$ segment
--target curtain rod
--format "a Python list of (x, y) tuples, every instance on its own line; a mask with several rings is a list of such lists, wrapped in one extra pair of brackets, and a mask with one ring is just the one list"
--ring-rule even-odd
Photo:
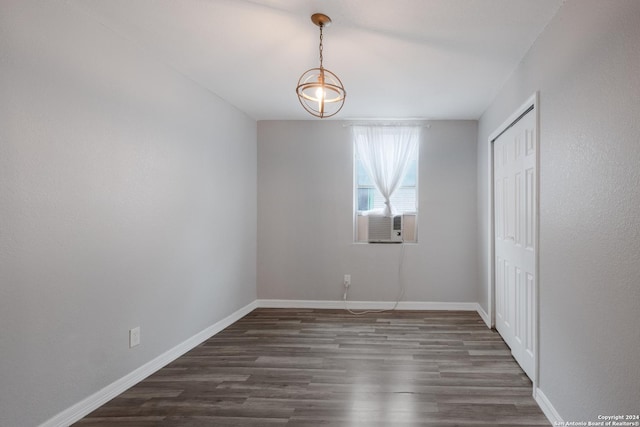
[(431, 128), (431, 124), (418, 123), (414, 121), (406, 122), (394, 122), (396, 123), (380, 122), (371, 121), (369, 122), (364, 122), (344, 123), (342, 127), (363, 126), (368, 126), (391, 127), (414, 126), (418, 126), (426, 128)]

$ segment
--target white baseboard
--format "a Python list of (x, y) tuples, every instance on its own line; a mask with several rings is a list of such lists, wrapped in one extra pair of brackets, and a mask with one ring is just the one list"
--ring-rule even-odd
[(128, 374), (67, 409), (40, 425), (40, 427), (66, 427), (79, 420), (123, 392), (200, 344), (212, 336), (216, 334), (257, 308), (257, 300), (249, 304), (212, 325)]
[[(345, 309), (345, 302), (337, 300), (292, 300), (270, 299), (257, 299), (257, 306), (263, 308), (292, 308), (325, 309)], [(396, 310), (447, 310), (470, 311), (477, 311), (478, 303), (449, 302), (415, 302), (403, 301), (398, 304)], [(395, 302), (391, 301), (386, 302), (370, 301), (347, 301), (347, 308), (354, 310), (375, 310), (390, 309), (394, 306)]]
[(488, 314), (487, 314), (479, 303), (476, 303), (477, 307), (476, 310), (480, 316), (487, 326), (487, 327), (491, 329), (492, 325), (491, 326), (491, 321)]
[(542, 391), (540, 388), (535, 388), (533, 396), (538, 405), (552, 425), (560, 425), (564, 423), (562, 418), (551, 403), (550, 401)]

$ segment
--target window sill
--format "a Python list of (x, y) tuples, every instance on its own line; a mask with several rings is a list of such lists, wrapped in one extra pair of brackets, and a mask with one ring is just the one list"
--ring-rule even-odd
[(397, 246), (406, 245), (415, 246), (419, 244), (419, 242), (417, 241), (397, 242), (399, 243), (393, 242), (375, 242), (359, 241), (355, 241), (351, 243), (354, 245), (376, 245), (393, 246)]

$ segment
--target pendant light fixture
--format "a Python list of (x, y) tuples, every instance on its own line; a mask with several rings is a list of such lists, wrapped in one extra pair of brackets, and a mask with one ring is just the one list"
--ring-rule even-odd
[(320, 37), (319, 52), (320, 64), (319, 68), (312, 68), (303, 73), (298, 82), (296, 90), (299, 101), (306, 111), (315, 116), (321, 118), (331, 117), (339, 112), (345, 103), (346, 92), (342, 83), (338, 77), (332, 72), (323, 67), (323, 28), (329, 26), (332, 21), (328, 16), (320, 13), (316, 13), (311, 16), (311, 21), (320, 28)]

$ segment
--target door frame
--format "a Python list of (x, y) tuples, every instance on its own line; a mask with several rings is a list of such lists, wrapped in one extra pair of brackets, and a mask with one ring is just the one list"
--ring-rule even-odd
[(488, 299), (487, 304), (490, 327), (494, 329), (496, 324), (495, 315), (495, 251), (494, 214), (494, 141), (512, 125), (532, 107), (535, 120), (536, 171), (536, 187), (535, 196), (536, 200), (535, 241), (535, 270), (534, 293), (534, 314), (533, 328), (534, 371), (532, 380), (534, 397), (537, 388), (539, 367), (539, 271), (539, 256), (540, 190), (539, 186), (540, 180), (539, 174), (540, 168), (539, 149), (540, 137), (539, 133), (540, 125), (539, 102), (539, 93), (537, 90), (499, 126), (490, 135), (488, 139), (487, 162), (488, 192), (488, 211), (487, 226), (489, 234), (488, 239), (487, 276), (488, 290)]

